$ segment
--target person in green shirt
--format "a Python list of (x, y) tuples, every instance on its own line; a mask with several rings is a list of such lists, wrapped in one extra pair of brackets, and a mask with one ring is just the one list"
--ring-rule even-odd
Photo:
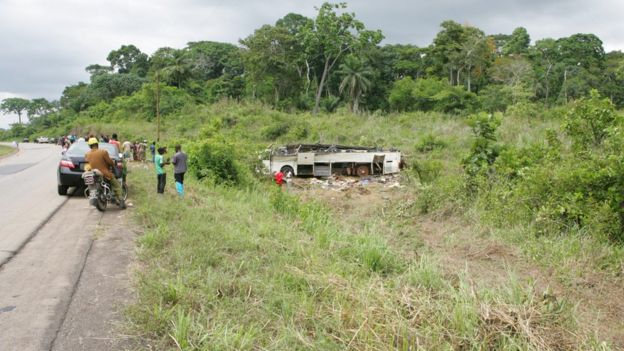
[(166, 182), (166, 174), (163, 167), (166, 163), (164, 157), (165, 152), (166, 154), (166, 148), (162, 147), (157, 149), (158, 153), (154, 158), (155, 168), (157, 176), (157, 193), (164, 194), (164, 190)]

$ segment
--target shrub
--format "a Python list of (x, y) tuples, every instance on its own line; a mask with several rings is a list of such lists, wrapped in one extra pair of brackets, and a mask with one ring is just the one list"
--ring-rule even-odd
[(619, 119), (614, 107), (610, 100), (606, 98), (602, 98), (596, 90), (592, 90), (589, 97), (583, 98), (576, 103), (566, 116), (564, 124), (564, 128), (566, 132), (572, 139), (576, 147), (585, 148), (591, 146), (599, 146), (608, 134), (608, 129), (615, 126)]
[(274, 123), (263, 128), (261, 133), (264, 138), (270, 140), (274, 140), (284, 135), (288, 132), (290, 128), (290, 124), (285, 121), (278, 121)]
[(501, 125), (501, 119), (499, 115), (495, 115), (484, 113), (480, 113), (470, 117), (468, 123), (471, 128), (475, 138), (472, 145), (470, 155), (463, 160), (463, 165), (466, 172), (469, 176), (474, 176), (482, 171), (492, 165), (498, 156), (501, 150), (501, 146), (496, 143), (496, 129)]
[(412, 162), (412, 168), (416, 173), (421, 183), (431, 183), (439, 177), (442, 172), (443, 166), (441, 161), (435, 160), (423, 160), (419, 161)]
[(416, 150), (420, 152), (427, 152), (432, 151), (438, 149), (442, 149), (448, 146), (446, 142), (440, 138), (432, 134), (426, 134), (421, 140), (420, 142), (416, 144)]
[(512, 103), (512, 95), (510, 91), (507, 86), (501, 85), (488, 85), (480, 91), (478, 97), (482, 107), (486, 111), (491, 113), (498, 112), (502, 112), (506, 110), (508, 106)]
[(390, 92), (389, 98), (388, 98), (391, 109), (397, 111), (414, 111), (416, 103), (416, 98), (412, 94), (412, 92), (415, 88), (415, 81), (410, 77), (406, 77), (396, 81), (393, 86)]
[(506, 113), (511, 116), (524, 117), (530, 117), (532, 118), (541, 116), (541, 111), (540, 106), (536, 104), (531, 102), (518, 102), (508, 107)]
[(245, 169), (236, 158), (236, 154), (232, 145), (224, 140), (218, 139), (209, 139), (189, 145), (189, 165), (192, 172), (198, 179), (208, 179), (216, 184), (233, 185), (239, 185), (246, 182), (248, 175)]

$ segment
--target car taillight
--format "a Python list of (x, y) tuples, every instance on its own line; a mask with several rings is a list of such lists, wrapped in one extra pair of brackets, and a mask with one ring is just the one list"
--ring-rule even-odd
[(69, 160), (61, 160), (60, 163), (60, 167), (70, 168), (71, 169), (75, 168), (74, 164)]

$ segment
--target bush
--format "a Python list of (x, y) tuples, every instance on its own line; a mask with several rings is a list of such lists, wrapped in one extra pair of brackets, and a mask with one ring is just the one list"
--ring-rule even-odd
[(263, 128), (261, 133), (264, 138), (270, 140), (274, 140), (284, 135), (288, 132), (290, 128), (290, 124), (285, 121), (278, 121), (274, 123)]
[(602, 98), (596, 90), (592, 90), (589, 97), (583, 98), (576, 103), (566, 116), (564, 124), (564, 128), (566, 132), (572, 139), (576, 147), (585, 148), (591, 146), (599, 146), (607, 136), (610, 128), (620, 122), (614, 106), (608, 98)]
[(471, 128), (475, 138), (472, 145), (470, 155), (463, 160), (463, 165), (466, 172), (469, 176), (475, 176), (483, 171), (488, 169), (494, 162), (498, 156), (501, 150), (501, 146), (496, 143), (496, 129), (501, 125), (501, 119), (499, 115), (495, 115), (484, 113), (481, 113), (471, 116), (468, 122)]
[(512, 103), (512, 95), (510, 91), (507, 86), (501, 85), (488, 85), (479, 92), (478, 98), (483, 109), (484, 110), (491, 113), (498, 112), (502, 112), (506, 110), (508, 106)]
[(415, 81), (410, 77), (406, 77), (402, 79), (395, 82), (390, 92), (389, 98), (388, 98), (391, 109), (399, 112), (406, 111), (411, 111), (415, 110), (416, 100), (412, 93), (416, 86)]
[(412, 168), (418, 176), (419, 179), (423, 184), (432, 182), (438, 178), (442, 172), (443, 168), (442, 162), (435, 160), (422, 160), (420, 161), (416, 161), (412, 163)]
[(209, 139), (189, 145), (189, 165), (192, 173), (199, 179), (208, 179), (216, 184), (231, 185), (240, 185), (246, 182), (248, 178), (248, 173), (236, 158), (235, 148), (224, 140), (216, 139)]
[(534, 103), (528, 102), (519, 102), (509, 106), (506, 111), (507, 115), (521, 117), (528, 117), (532, 118), (539, 117), (542, 112), (540, 106)]
[(441, 149), (446, 148), (447, 144), (443, 139), (439, 138), (432, 134), (427, 134), (422, 138), (420, 142), (416, 144), (416, 150), (420, 152), (427, 152), (432, 151), (437, 149)]

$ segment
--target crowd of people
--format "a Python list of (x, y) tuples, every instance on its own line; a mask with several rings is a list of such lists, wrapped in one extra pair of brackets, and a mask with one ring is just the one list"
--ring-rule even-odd
[[(67, 151), (73, 142), (87, 142), (91, 145), (95, 141), (102, 143), (107, 143), (115, 145), (118, 152), (122, 154), (125, 161), (129, 161), (154, 163), (157, 177), (157, 193), (164, 194), (166, 182), (166, 173), (165, 166), (172, 163), (176, 190), (179, 196), (184, 196), (184, 176), (187, 170), (187, 156), (182, 150), (179, 144), (175, 146), (175, 153), (171, 161), (165, 158), (167, 151), (167, 147), (156, 147), (156, 142), (152, 142), (148, 144), (147, 140), (139, 140), (133, 141), (127, 140), (122, 143), (120, 143), (117, 133), (113, 133), (110, 137), (107, 135), (100, 135), (99, 138), (94, 135), (87, 135), (83, 137), (79, 137), (74, 134), (58, 137), (58, 144), (63, 147), (63, 152)], [(147, 153), (149, 150), (149, 160)]]
[[(62, 146), (64, 151), (68, 149), (75, 141), (87, 141), (95, 137), (99, 142), (112, 144), (116, 145), (118, 151), (123, 154), (125, 160), (132, 161), (137, 161), (144, 162), (149, 161), (153, 162), (155, 154), (155, 141), (148, 145), (148, 140), (139, 140), (133, 141), (127, 140), (122, 143), (119, 142), (117, 134), (113, 133), (111, 136), (107, 135), (101, 135), (97, 137), (94, 135), (87, 135), (83, 137), (79, 137), (74, 134), (58, 137), (58, 145)], [(147, 150), (150, 150), (151, 158), (147, 160)]]

